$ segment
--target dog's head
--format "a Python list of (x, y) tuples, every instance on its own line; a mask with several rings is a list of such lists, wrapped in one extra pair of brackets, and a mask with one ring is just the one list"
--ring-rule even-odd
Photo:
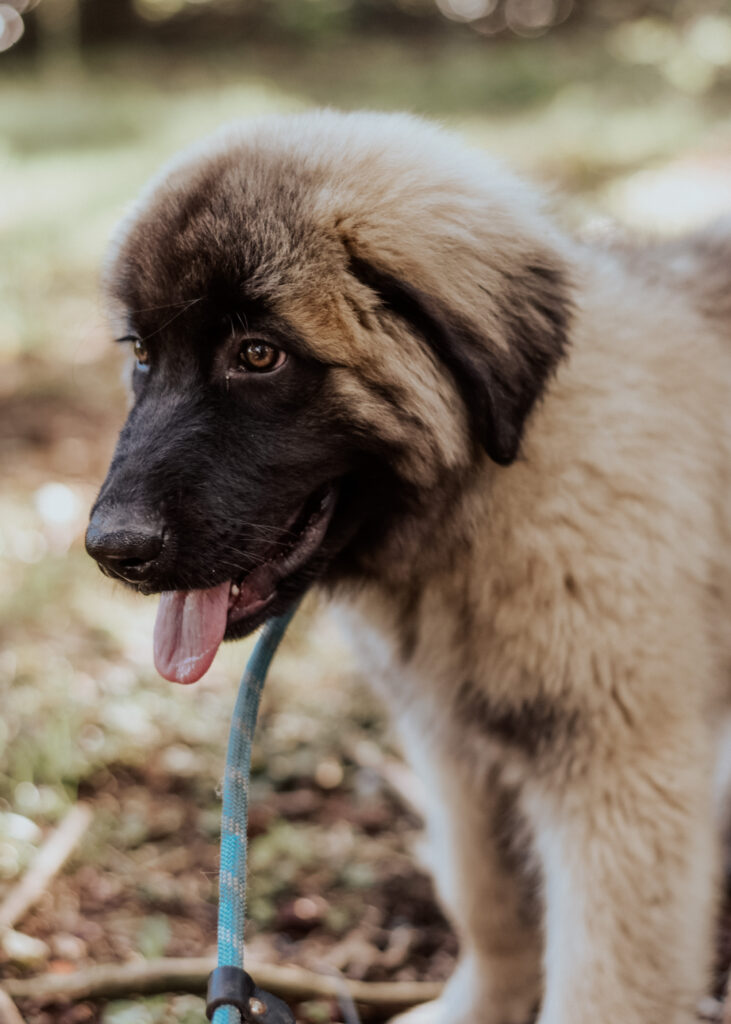
[(222, 638), (240, 637), (292, 603), (314, 581), (377, 571), (379, 558), (394, 557), (394, 537), (407, 519), (425, 552), (461, 481), (482, 461), (506, 466), (516, 458), (527, 418), (564, 350), (570, 303), (558, 245), (528, 189), (448, 136), (411, 118), (322, 112), (237, 127), (175, 164), (149, 188), (120, 232), (107, 268), (106, 286), (116, 338), (130, 345), (134, 401), (87, 531), (87, 548), (105, 572), (147, 593), (163, 592), (156, 630), (156, 664), (166, 677), (192, 682), (206, 671)]

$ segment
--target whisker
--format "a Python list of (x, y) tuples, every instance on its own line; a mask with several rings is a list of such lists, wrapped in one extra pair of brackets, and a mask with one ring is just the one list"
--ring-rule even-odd
[(239, 524), (244, 528), (248, 528), (263, 533), (268, 533), (285, 538), (295, 536), (296, 532), (291, 529), (286, 529), (269, 524), (263, 523), (257, 523), (246, 521)]
[(257, 567), (265, 564), (271, 559), (263, 556), (252, 556), (247, 560), (247, 564), (242, 563), (228, 559), (224, 559), (217, 563), (219, 566), (239, 572), (247, 573)]
[(131, 315), (138, 313), (159, 311), (169, 309), (177, 308), (182, 306), (186, 307), (198, 302), (205, 298), (205, 293), (193, 299), (182, 300), (178, 302), (146, 307), (139, 307), (128, 310)]
[(142, 338), (143, 341), (148, 340), (163, 330), (182, 315), (190, 308), (202, 300), (205, 296), (200, 296), (199, 298), (189, 301), (182, 310), (181, 309), (154, 331)]

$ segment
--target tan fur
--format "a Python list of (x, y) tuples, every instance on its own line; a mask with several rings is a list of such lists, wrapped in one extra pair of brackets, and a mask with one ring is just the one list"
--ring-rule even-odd
[[(717, 831), (711, 804), (717, 725), (731, 685), (731, 319), (731, 228), (664, 246), (597, 248), (566, 237), (546, 215), (534, 191), (452, 137), (410, 118), (322, 113), (236, 127), (184, 160), (164, 179), (174, 192), (227, 160), (251, 166), (252, 204), (261, 209), (261, 237), (275, 239), (256, 280), (319, 358), (337, 365), (329, 379), (333, 403), (344, 416), (394, 443), (399, 473), (425, 494), (423, 518), (405, 522), (373, 557), (362, 580), (339, 586), (337, 596), (373, 681), (392, 705), (409, 755), (430, 790), (435, 875), (462, 944), (462, 963), (442, 1000), (398, 1019), (407, 1024), (523, 1024), (540, 1001), (540, 1024), (688, 1024), (710, 978), (717, 870)], [(527, 265), (537, 264), (566, 275), (572, 304), (568, 348), (529, 418), (517, 461), (497, 467), (474, 442), (469, 413), (453, 377), (409, 324), (380, 307), (372, 291), (347, 272), (349, 254), (385, 269), (479, 330), (495, 359), (513, 357), (505, 314), (528, 299)], [(135, 225), (161, 216), (158, 184), (135, 211)], [(282, 180), (297, 200), (293, 207), (277, 207), (272, 183)], [(401, 402), (387, 405), (368, 382), (397, 389)], [(503, 834), (510, 826), (520, 838), (509, 850)], [(286, 230), (303, 228), (295, 244)]]

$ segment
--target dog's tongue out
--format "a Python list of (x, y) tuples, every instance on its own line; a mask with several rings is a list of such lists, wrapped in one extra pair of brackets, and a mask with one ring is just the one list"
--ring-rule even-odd
[(164, 592), (161, 597), (154, 630), (154, 658), (157, 671), (166, 679), (183, 683), (194, 683), (208, 670), (223, 639), (226, 628), (229, 602), (230, 583), (226, 582), (212, 589)]

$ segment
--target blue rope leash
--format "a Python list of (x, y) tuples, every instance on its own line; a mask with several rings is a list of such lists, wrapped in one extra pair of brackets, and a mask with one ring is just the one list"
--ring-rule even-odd
[(259, 989), (244, 969), (244, 935), (246, 911), (246, 885), (248, 798), (251, 751), (261, 693), (271, 661), (296, 608), (266, 624), (248, 661), (241, 682), (230, 731), (224, 780), (219, 892), (218, 939), (218, 966), (209, 980), (207, 1016), (216, 1024), (295, 1024), (295, 1017), (281, 1000)]

